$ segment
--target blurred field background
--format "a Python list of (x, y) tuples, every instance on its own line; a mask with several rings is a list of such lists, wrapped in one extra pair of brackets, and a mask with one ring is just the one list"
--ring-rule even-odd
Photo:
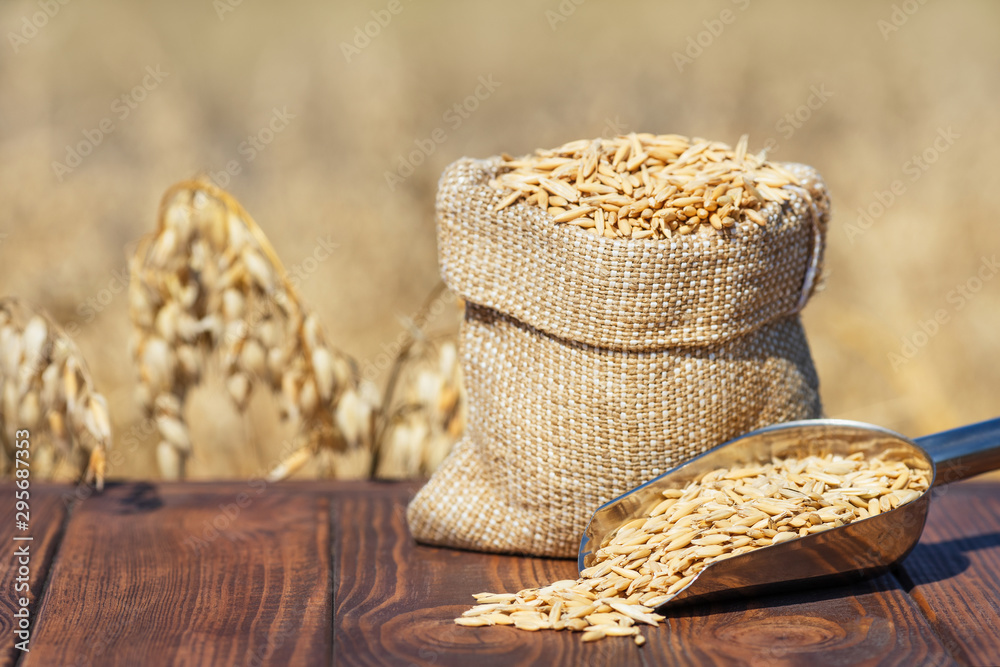
[[(457, 157), (525, 152), (574, 139), (633, 131), (678, 133), (734, 142), (748, 132), (752, 151), (771, 144), (774, 159), (811, 163), (825, 175), (835, 205), (827, 252), (828, 280), (804, 313), (827, 415), (870, 421), (915, 436), (998, 415), (1000, 278), (988, 262), (1000, 252), (996, 199), (1000, 178), (993, 151), (1000, 143), (999, 4), (987, 2), (894, 2), (782, 3), (757, 0), (702, 2), (452, 2), (412, 0), (360, 2), (259, 3), (231, 0), (171, 2), (19, 0), (0, 4), (0, 205), (0, 294), (16, 295), (46, 309), (73, 333), (110, 405), (117, 445), (128, 443), (128, 455), (110, 477), (155, 477), (154, 441), (133, 397), (136, 376), (127, 351), (126, 257), (136, 239), (153, 228), (160, 195), (173, 182), (207, 171), (238, 198), (267, 233), (287, 266), (305, 268), (299, 291), (323, 320), (329, 339), (376, 378), (384, 378), (387, 357), (406, 332), (400, 318), (412, 317), (438, 281), (433, 210), (437, 177)], [(249, 420), (240, 419), (216, 391), (205, 390), (196, 404), (194, 478), (257, 475), (274, 463), (286, 431), (277, 424), (277, 409), (261, 396)], [(107, 119), (114, 126), (69, 174), (53, 167)], [(338, 246), (326, 261), (306, 262), (322, 242)], [(457, 328), (457, 310), (449, 309), (434, 324), (444, 330)], [(59, 9), (33, 32), (26, 25), (47, 6)], [(275, 108), (288, 116), (281, 130), (267, 136)], [(218, 177), (232, 161), (241, 173)], [(926, 170), (911, 160), (928, 152)], [(258, 135), (260, 151), (243, 143)], [(386, 172), (403, 177), (390, 188)], [(942, 311), (947, 322), (928, 325)], [(871, 212), (859, 225), (859, 207)]]

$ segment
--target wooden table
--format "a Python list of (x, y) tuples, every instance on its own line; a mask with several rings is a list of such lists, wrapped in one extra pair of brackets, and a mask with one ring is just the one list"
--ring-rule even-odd
[[(650, 641), (640, 649), (628, 638), (582, 645), (578, 633), (522, 632), (506, 627), (471, 629), (452, 624), (479, 591), (513, 591), (575, 576), (574, 562), (489, 555), (415, 545), (405, 524), (405, 507), (418, 485), (358, 482), (265, 483), (255, 479), (246, 483), (112, 484), (100, 495), (74, 501), (72, 487), (33, 484), (29, 531), (15, 531), (13, 484), (0, 484), (0, 535), (5, 546), (0, 593), (0, 663), (30, 667), (46, 665), (170, 664), (257, 665), (490, 665), (749, 664), (753, 665), (1000, 664), (1000, 484), (971, 481), (943, 488), (933, 503), (928, 526), (918, 547), (897, 572), (854, 586), (790, 594), (677, 610), (662, 627), (643, 630)], [(30, 534), (31, 637), (28, 654), (14, 649), (14, 585), (18, 576), (13, 536)]]

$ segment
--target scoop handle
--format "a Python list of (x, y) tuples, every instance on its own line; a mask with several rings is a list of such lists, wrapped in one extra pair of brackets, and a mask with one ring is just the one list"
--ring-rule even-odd
[(986, 472), (1000, 469), (1000, 417), (918, 438), (914, 441), (925, 449), (934, 461), (936, 468), (935, 487), (961, 480)]

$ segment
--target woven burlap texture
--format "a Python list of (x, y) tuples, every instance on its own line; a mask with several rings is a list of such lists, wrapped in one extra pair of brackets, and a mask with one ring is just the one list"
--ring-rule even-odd
[(487, 551), (574, 558), (587, 521), (598, 506), (680, 463), (738, 435), (772, 423), (821, 416), (818, 381), (797, 312), (813, 290), (821, 265), (830, 200), (816, 171), (801, 165), (785, 165), (804, 184), (785, 205), (769, 204), (762, 210), (770, 222), (764, 228), (747, 223), (721, 235), (708, 227), (703, 233), (657, 241), (601, 238), (574, 227), (558, 225), (540, 208), (520, 204), (495, 213), (503, 194), (488, 185), (501, 161), (463, 159), (448, 167), (441, 179), (437, 204), (439, 253), (444, 281), (467, 302), (460, 338), (468, 404), (468, 426), (462, 440), (410, 504), (407, 515), (412, 535), (422, 542)]

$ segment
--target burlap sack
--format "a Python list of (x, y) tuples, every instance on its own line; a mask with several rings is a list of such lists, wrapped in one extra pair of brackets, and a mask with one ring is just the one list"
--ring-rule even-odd
[(773, 221), (767, 227), (735, 227), (731, 234), (705, 233), (657, 241), (608, 239), (556, 224), (540, 208), (520, 204), (494, 213), (502, 194), (488, 185), (500, 162), (463, 159), (450, 166), (441, 178), (437, 203), (439, 254), (445, 283), (468, 302), (461, 332), (462, 361), (469, 401), (467, 433), (408, 507), (408, 521), (414, 538), (429, 543), (487, 551), (575, 557), (583, 530), (596, 507), (701, 452), (748, 431), (777, 422), (820, 416), (818, 382), (798, 313), (813, 290), (821, 263), (829, 200), (818, 174), (808, 166), (786, 165), (803, 184), (792, 201), (763, 208)]

